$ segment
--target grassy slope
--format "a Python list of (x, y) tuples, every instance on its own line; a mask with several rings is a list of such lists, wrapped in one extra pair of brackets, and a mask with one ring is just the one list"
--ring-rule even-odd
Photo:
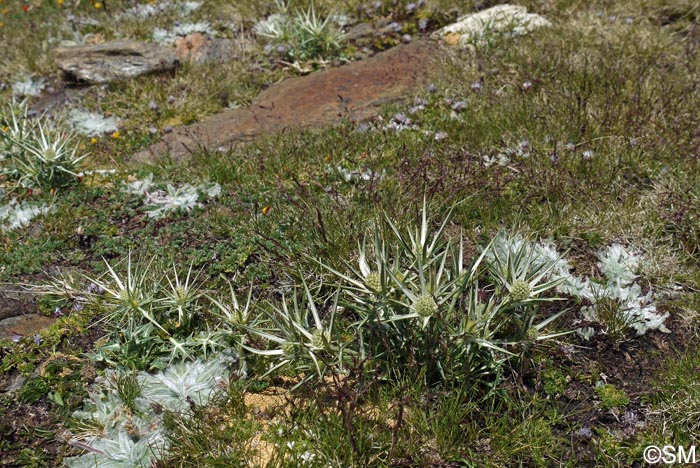
[[(700, 356), (685, 344), (696, 337), (700, 205), (698, 192), (699, 122), (697, 6), (681, 0), (670, 2), (531, 2), (530, 7), (550, 17), (554, 28), (511, 42), (495, 40), (490, 47), (452, 54), (435, 73), (436, 93), (419, 90), (417, 96), (427, 101), (426, 111), (411, 118), (423, 129), (448, 132), (450, 138), (438, 142), (419, 133), (358, 132), (352, 125), (267, 138), (225, 154), (196, 153), (189, 163), (132, 167), (124, 157), (150, 140), (145, 128), (198, 119), (221, 108), (221, 92), (227, 93), (226, 101), (244, 103), (283, 73), (251, 50), (242, 61), (221, 67), (184, 67), (168, 78), (148, 77), (102, 90), (87, 90), (85, 101), (125, 119), (121, 138), (101, 141), (95, 147), (97, 164), (154, 173), (159, 181), (212, 180), (223, 185), (223, 197), (190, 214), (152, 222), (110, 184), (84, 184), (58, 197), (58, 216), (46, 217), (36, 229), (3, 234), (2, 282), (39, 281), (52, 266), (71, 266), (92, 272), (102, 270), (101, 257), (119, 259), (131, 248), (145, 255), (161, 255), (203, 269), (211, 288), (218, 287), (220, 273), (254, 281), (258, 297), (273, 295), (289, 278), (314, 269), (299, 253), (321, 256), (337, 265), (352, 256), (369, 223), (381, 209), (403, 224), (413, 221), (425, 192), (436, 215), (461, 199), (452, 223), (472, 238), (485, 239), (502, 227), (552, 239), (573, 256), (577, 271), (586, 273), (594, 263), (594, 251), (614, 241), (638, 246), (651, 261), (643, 271), (644, 282), (660, 290), (672, 283), (682, 286), (682, 295), (660, 303), (672, 316), (670, 336), (653, 333), (621, 343), (583, 343), (574, 337), (561, 341), (585, 346), (567, 358), (556, 344), (537, 352), (535, 370), (503, 391), (511, 395), (494, 408), (475, 408), (453, 394), (428, 395), (414, 382), (384, 390), (372, 403), (394, 418), (393, 424), (367, 410), (356, 409), (352, 434), (337, 413), (317, 404), (324, 396), (299, 404), (275, 422), (285, 427), (285, 440), (330, 454), (337, 445), (348, 448), (337, 456), (345, 464), (448, 466), (448, 462), (477, 466), (628, 466), (641, 460), (641, 448), (651, 442), (697, 442), (689, 435), (698, 422), (685, 408), (699, 405), (692, 372)], [(38, 28), (40, 18), (57, 14), (58, 7), (45, 5), (24, 15), (16, 2), (2, 2), (11, 10), (1, 32), (11, 55), (0, 75), (10, 83), (19, 70), (50, 75), (54, 72), (37, 37), (51, 33), (52, 27)], [(255, 427), (217, 431), (218, 422), (246, 417), (238, 406), (222, 403), (217, 415), (174, 432), (183, 450), (175, 452), (173, 466), (194, 466), (197, 453), (211, 452), (210, 465), (232, 466), (222, 447), (233, 444), (243, 454)], [(623, 419), (624, 408), (605, 409), (592, 387), (601, 377), (630, 395), (629, 410), (641, 424)], [(25, 344), (2, 353), (7, 373), (21, 360), (27, 373), (52, 350)], [(331, 169), (337, 165), (388, 172), (381, 184), (347, 183)], [(516, 148), (526, 139), (530, 157), (512, 157), (509, 166), (485, 166), (483, 157)], [(127, 36), (142, 37), (147, 27), (127, 24), (102, 31), (107, 38), (123, 30)], [(81, 353), (70, 333), (46, 336), (45, 343), (61, 340), (64, 352)], [(25, 440), (34, 440), (40, 448), (52, 436), (28, 427)], [(221, 5), (208, 4), (197, 16), (235, 14)], [(466, 101), (465, 109), (452, 118), (445, 98)], [(105, 14), (84, 1), (78, 8), (98, 17)], [(54, 414), (62, 412), (44, 398), (38, 400)], [(244, 15), (261, 15), (264, 11), (251, 5)], [(582, 426), (592, 429), (592, 438), (576, 433)], [(152, 99), (161, 106), (157, 113), (146, 108)], [(402, 424), (394, 424), (402, 408), (407, 409)], [(258, 61), (265, 72), (247, 70)]]

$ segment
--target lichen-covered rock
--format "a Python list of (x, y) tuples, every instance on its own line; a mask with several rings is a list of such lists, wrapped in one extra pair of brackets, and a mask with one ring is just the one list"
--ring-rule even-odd
[(156, 45), (127, 40), (110, 42), (93, 45), (57, 48), (54, 52), (56, 64), (63, 71), (67, 78), (75, 81), (99, 84), (127, 79), (145, 74), (165, 71), (173, 68), (178, 61), (174, 51)]
[(435, 32), (433, 37), (441, 39), (449, 45), (464, 45), (487, 42), (491, 35), (519, 36), (541, 27), (552, 25), (547, 19), (539, 15), (527, 12), (526, 7), (515, 5), (503, 4), (476, 13), (463, 16), (453, 23)]

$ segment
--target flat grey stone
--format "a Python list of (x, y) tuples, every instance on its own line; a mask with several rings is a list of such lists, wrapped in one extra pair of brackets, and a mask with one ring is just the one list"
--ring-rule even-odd
[(178, 58), (173, 50), (150, 44), (127, 40), (84, 46), (64, 47), (55, 49), (54, 54), (57, 67), (63, 71), (67, 78), (77, 81), (97, 84), (106, 83), (132, 78), (144, 74), (167, 71), (175, 67)]

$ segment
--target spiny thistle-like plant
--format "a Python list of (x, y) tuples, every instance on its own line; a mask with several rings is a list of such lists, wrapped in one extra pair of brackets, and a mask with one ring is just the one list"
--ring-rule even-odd
[(16, 180), (20, 186), (30, 188), (62, 188), (75, 183), (78, 179), (79, 168), (86, 154), (80, 154), (79, 145), (71, 134), (51, 128), (48, 121), (40, 117), (29, 124), (26, 103), (21, 103), (15, 106), (10, 105), (0, 118), (0, 138), (2, 144), (1, 148), (4, 153), (0, 159), (3, 173)]
[(270, 40), (277, 46), (283, 49), (287, 57), (291, 60), (302, 60), (327, 59), (336, 55), (342, 46), (345, 36), (341, 29), (335, 23), (334, 16), (330, 15), (323, 18), (317, 15), (315, 8), (313, 4), (305, 11), (299, 11), (294, 15), (290, 15), (288, 5), (283, 2), (277, 2), (278, 12), (270, 16), (265, 20), (258, 23), (254, 28), (255, 33)]
[(29, 119), (28, 115), (28, 111), (25, 101), (18, 103), (9, 103), (0, 118), (0, 124), (2, 124), (2, 128), (0, 128), (0, 161), (22, 151), (17, 142), (30, 138), (36, 124)]
[(552, 260), (547, 258), (543, 258), (539, 251), (530, 243), (523, 240), (518, 236), (509, 237), (506, 233), (500, 232), (496, 239), (491, 250), (487, 255), (489, 270), (499, 283), (505, 286), (510, 294), (511, 299), (516, 302), (526, 302), (530, 300), (535, 300), (543, 293), (555, 288), (564, 282), (564, 278), (554, 277), (553, 273), (559, 259)]
[(105, 313), (103, 319), (107, 333), (105, 340), (97, 347), (96, 358), (112, 365), (136, 369), (162, 368), (170, 362), (192, 359), (198, 356), (207, 356), (230, 345), (237, 340), (238, 331), (226, 326), (212, 330), (215, 316), (207, 314), (204, 305), (205, 295), (191, 265), (185, 275), (180, 274), (174, 265), (169, 269), (163, 268), (152, 259), (148, 261), (133, 261), (130, 253), (126, 260), (125, 273), (119, 274), (116, 267), (107, 263), (107, 274), (101, 278), (89, 279), (101, 293), (89, 295)]
[(504, 295), (504, 298), (512, 312), (508, 318), (507, 332), (510, 338), (517, 341), (526, 342), (550, 339), (564, 333), (544, 334), (539, 331), (567, 311), (563, 310), (536, 324), (539, 308), (544, 303), (563, 299), (543, 295), (554, 290), (565, 282), (567, 278), (554, 274), (560, 263), (561, 257), (545, 256), (535, 244), (526, 241), (519, 236), (509, 236), (502, 231), (497, 236), (486, 256), (489, 274), (493, 277), (496, 295)]
[(311, 59), (319, 57), (328, 57), (336, 52), (340, 49), (345, 36), (342, 32), (332, 21), (333, 17), (329, 16), (322, 19), (318, 17), (312, 3), (308, 10), (298, 13), (296, 18), (298, 41), (298, 50), (297, 54), (299, 59)]
[(122, 277), (116, 272), (114, 267), (105, 261), (109, 276), (109, 280), (93, 279), (88, 278), (92, 283), (97, 285), (104, 294), (104, 305), (107, 311), (106, 320), (118, 326), (132, 326), (136, 323), (141, 323), (145, 319), (166, 334), (167, 332), (156, 319), (153, 314), (151, 306), (154, 300), (156, 284), (151, 276), (152, 258), (148, 263), (134, 262), (130, 252), (126, 261), (126, 276)]
[(313, 378), (322, 378), (330, 366), (339, 371), (343, 369), (344, 348), (335, 338), (334, 328), (337, 309), (337, 295), (330, 311), (330, 317), (325, 323), (321, 320), (315, 298), (305, 281), (301, 295), (296, 290), (291, 297), (291, 308), (283, 297), (281, 307), (272, 304), (272, 310), (266, 312), (272, 326), (267, 329), (257, 326), (246, 325), (244, 328), (249, 332), (251, 341), (261, 338), (273, 346), (263, 350), (247, 344), (243, 346), (246, 350), (258, 355), (275, 357), (276, 361), (267, 373), (271, 373), (290, 364), (295, 371), (306, 376), (296, 385), (299, 386)]
[(358, 267), (347, 261), (347, 273), (316, 260), (326, 270), (335, 276), (339, 290), (338, 307), (331, 308), (331, 325), (336, 313), (342, 313), (345, 329), (338, 332), (346, 338), (341, 344), (334, 340), (335, 332), (318, 320), (312, 292), (305, 286), (306, 298), (311, 307), (304, 314), (295, 299), (293, 311), (285, 305), (270, 316), (270, 326), (265, 330), (249, 328), (249, 334), (273, 344), (274, 349), (260, 349), (259, 353), (277, 357), (281, 360), (272, 370), (287, 364), (303, 369), (315, 367), (319, 376), (324, 372), (320, 362), (337, 371), (348, 364), (348, 357), (371, 363), (369, 371), (393, 378), (412, 372), (425, 378), (428, 383), (447, 382), (479, 383), (484, 378), (497, 379), (504, 364), (517, 354), (514, 350), (530, 349), (525, 344), (555, 337), (542, 330), (563, 312), (538, 321), (540, 303), (557, 299), (544, 296), (559, 284), (547, 278), (553, 262), (542, 260), (537, 268), (531, 268), (534, 256), (520, 250), (507, 251), (505, 256), (492, 253), (490, 244), (469, 264), (465, 263), (463, 239), (446, 239), (445, 232), (450, 216), (441, 221), (433, 232), (425, 203), (417, 228), (402, 230), (388, 216), (375, 227), (373, 241), (359, 243)]
[(227, 327), (229, 333), (236, 336), (235, 349), (239, 356), (241, 370), (240, 371), (243, 376), (247, 373), (247, 363), (245, 357), (244, 345), (247, 345), (246, 327), (256, 328), (260, 325), (259, 316), (252, 313), (252, 300), (253, 286), (250, 287), (244, 304), (239, 301), (231, 282), (228, 282), (230, 295), (230, 302), (222, 298), (207, 297), (214, 306), (214, 310), (213, 314), (223, 322), (223, 326)]

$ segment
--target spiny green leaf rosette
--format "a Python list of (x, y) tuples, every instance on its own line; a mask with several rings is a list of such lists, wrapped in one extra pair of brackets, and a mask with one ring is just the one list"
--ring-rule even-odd
[(283, 297), (280, 307), (273, 303), (264, 312), (268, 320), (269, 327), (250, 324), (243, 327), (248, 333), (243, 349), (257, 355), (270, 357), (274, 361), (265, 376), (285, 367), (292, 367), (294, 375), (303, 375), (302, 379), (297, 383), (296, 388), (311, 380), (321, 379), (329, 372), (342, 373), (356, 352), (342, 342), (337, 333), (335, 320), (338, 309), (337, 294), (329, 308), (326, 319), (322, 321), (318, 304), (325, 302), (317, 298), (307, 283), (303, 282), (302, 289), (293, 291), (290, 302)]
[(545, 319), (539, 317), (542, 304), (563, 300), (562, 298), (546, 295), (566, 281), (565, 277), (557, 276), (554, 271), (560, 258), (544, 258), (533, 243), (527, 242), (519, 236), (510, 236), (501, 231), (493, 241), (488, 251), (486, 251), (487, 269), (496, 295), (503, 298), (504, 309), (509, 311), (503, 329), (509, 340), (525, 343), (550, 339), (563, 333), (547, 334), (540, 331), (567, 311), (562, 310)]
[(97, 347), (94, 358), (112, 366), (137, 370), (149, 370), (162, 369), (173, 362), (208, 356), (232, 347), (240, 351), (240, 332), (236, 320), (246, 320), (250, 299), (242, 311), (232, 291), (232, 304), (224, 305), (223, 301), (206, 296), (191, 265), (185, 275), (180, 274), (175, 266), (167, 269), (154, 260), (134, 260), (129, 253), (122, 272), (115, 266), (106, 263), (107, 273), (99, 278), (88, 278), (101, 293), (91, 295), (93, 306), (103, 311), (106, 334)]
[(45, 118), (29, 119), (26, 103), (23, 102), (15, 105), (10, 104), (0, 115), (0, 168), (2, 173), (17, 181), (19, 186), (29, 188), (61, 188), (69, 186), (77, 182), (79, 168), (87, 154), (82, 154), (73, 134), (52, 127)]

